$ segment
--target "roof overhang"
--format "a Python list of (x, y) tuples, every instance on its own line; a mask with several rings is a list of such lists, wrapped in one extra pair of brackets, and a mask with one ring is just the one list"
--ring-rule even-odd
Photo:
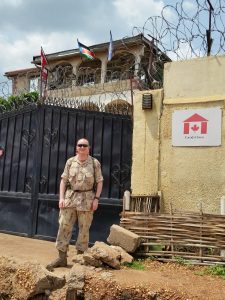
[[(154, 46), (154, 49), (161, 52), (165, 61), (169, 62), (171, 59), (159, 49), (149, 40), (142, 34), (140, 34), (135, 36), (113, 41), (113, 45), (114, 49), (127, 50), (128, 46), (133, 47), (137, 45), (142, 45), (144, 44), (150, 47)], [(46, 57), (49, 62), (58, 60), (63, 59), (67, 59), (72, 57), (76, 57), (80, 56), (79, 50), (78, 48), (70, 50), (62, 51), (54, 53), (46, 54)], [(105, 43), (103, 43), (90, 46), (89, 47), (94, 53), (107, 52), (109, 46), (109, 42)], [(36, 65), (40, 65), (41, 63), (41, 59), (40, 55), (32, 57), (34, 61), (30, 62)]]
[(27, 74), (33, 75), (37, 74), (39, 71), (37, 67), (33, 67), (35, 68), (28, 68), (22, 69), (11, 71), (5, 72), (4, 76), (5, 76), (9, 78), (15, 77), (19, 75), (29, 75)]

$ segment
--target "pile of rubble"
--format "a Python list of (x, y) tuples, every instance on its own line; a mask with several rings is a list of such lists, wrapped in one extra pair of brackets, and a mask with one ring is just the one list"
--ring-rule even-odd
[(61, 278), (56, 276), (52, 273), (47, 271), (44, 267), (38, 264), (26, 263), (21, 264), (14, 261), (5, 257), (0, 257), (0, 299), (3, 300), (10, 299), (14, 300), (21, 299), (29, 299), (36, 295), (42, 296), (43, 295), (49, 295), (51, 291), (62, 288), (65, 284), (65, 278)]
[[(97, 242), (82, 255), (76, 255), (73, 260), (74, 264), (66, 276), (61, 277), (54, 275), (54, 273), (48, 271), (45, 267), (38, 264), (28, 263), (20, 264), (5, 257), (0, 257), (0, 299), (3, 300), (9, 299), (16, 300), (38, 299), (42, 300), (47, 299), (51, 300), (62, 299), (68, 300), (83, 299), (89, 299), (93, 300), (93, 287), (91, 287), (90, 282), (94, 283), (99, 282), (105, 286), (109, 285), (112, 290), (113, 284), (111, 279), (112, 275), (109, 269), (120, 269), (121, 265), (125, 263), (132, 263), (133, 258), (128, 252), (133, 253), (140, 243), (138, 236), (114, 224), (111, 228), (108, 241), (111, 245), (101, 242)], [(117, 287), (117, 291), (123, 294), (123, 291)], [(116, 297), (111, 299), (120, 299)], [(124, 247), (117, 246), (120, 244)], [(101, 298), (104, 299), (109, 299), (111, 298)]]

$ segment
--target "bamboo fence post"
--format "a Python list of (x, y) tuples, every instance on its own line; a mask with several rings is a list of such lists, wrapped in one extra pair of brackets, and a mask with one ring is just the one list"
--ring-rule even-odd
[[(202, 202), (200, 205), (200, 218), (201, 222), (200, 227), (200, 245), (202, 245), (202, 239), (203, 223), (203, 217)], [(200, 247), (199, 252), (199, 256), (202, 257), (203, 255), (203, 251), (202, 247)], [(202, 259), (199, 260), (202, 262)]]
[[(221, 215), (225, 215), (225, 196), (222, 196), (220, 201), (220, 205)], [(221, 249), (223, 250), (220, 250), (220, 255), (224, 257), (225, 257), (225, 249)]]
[(170, 239), (171, 245), (171, 249), (172, 253), (174, 251), (174, 247), (173, 234), (173, 213), (172, 204), (170, 201), (170, 237), (171, 235)]

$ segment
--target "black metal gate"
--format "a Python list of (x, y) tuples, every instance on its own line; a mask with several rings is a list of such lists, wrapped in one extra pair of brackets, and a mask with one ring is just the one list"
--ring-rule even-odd
[(76, 139), (87, 137), (91, 145), (91, 154), (101, 162), (104, 179), (104, 186), (100, 202), (100, 206), (95, 215), (91, 231), (91, 242), (98, 240), (104, 240), (108, 236), (110, 224), (119, 223), (119, 214), (122, 209), (122, 197), (124, 190), (130, 188), (130, 177), (132, 138), (132, 122), (129, 116), (59, 107), (43, 105), (38, 107), (33, 106), (18, 112), (14, 112), (0, 115), (0, 146), (4, 149), (4, 153), (0, 158), (0, 231), (15, 234), (46, 239), (52, 239), (56, 237), (58, 226), (58, 192), (60, 177), (67, 159), (74, 155)]

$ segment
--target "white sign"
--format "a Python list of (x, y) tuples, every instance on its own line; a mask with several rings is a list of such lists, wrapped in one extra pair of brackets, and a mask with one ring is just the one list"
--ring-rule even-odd
[(172, 146), (217, 146), (221, 145), (221, 117), (222, 115), (221, 108), (215, 107), (216, 108), (202, 109), (182, 110), (178, 110), (173, 113), (172, 118)]

